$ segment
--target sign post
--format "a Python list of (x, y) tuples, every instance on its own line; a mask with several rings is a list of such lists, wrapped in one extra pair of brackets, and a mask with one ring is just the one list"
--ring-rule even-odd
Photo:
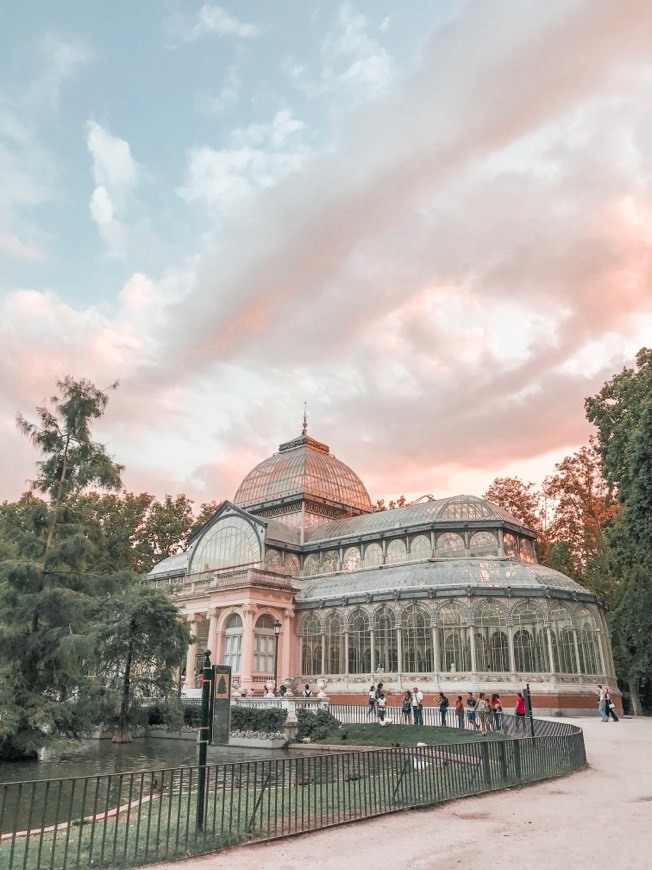
[(213, 669), (210, 660), (210, 650), (205, 650), (202, 674), (202, 694), (200, 727), (198, 738), (198, 766), (196, 825), (198, 831), (202, 831), (204, 823), (206, 774), (207, 748), (209, 740), (210, 726), (210, 701), (212, 690)]
[(224, 745), (229, 744), (231, 701), (231, 666), (225, 665), (214, 665), (213, 669), (214, 695), (211, 744)]

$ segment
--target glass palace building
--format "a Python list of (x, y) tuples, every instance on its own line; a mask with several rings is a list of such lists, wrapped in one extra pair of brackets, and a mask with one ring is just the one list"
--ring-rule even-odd
[(506, 511), (479, 497), (463, 495), (436, 500), (428, 496), (399, 509), (374, 512), (367, 489), (354, 471), (331, 453), (328, 446), (309, 437), (305, 432), (249, 472), (235, 493), (191, 540), (188, 552), (165, 559), (148, 575), (152, 583), (174, 586), (177, 605), (191, 625), (196, 642), (189, 648), (185, 671), (185, 687), (194, 687), (201, 651), (209, 647), (216, 662), (230, 665), (241, 689), (253, 688), (258, 694), (273, 675), (275, 655), (279, 680), (291, 679), (298, 685), (325, 677), (328, 695), (334, 700), (363, 700), (370, 685), (379, 682), (396, 695), (416, 685), (427, 694), (443, 691), (452, 696), (478, 690), (497, 691), (508, 698), (529, 683), (538, 712), (595, 710), (597, 682), (615, 686), (614, 667), (602, 601), (568, 577), (536, 562), (533, 534)]

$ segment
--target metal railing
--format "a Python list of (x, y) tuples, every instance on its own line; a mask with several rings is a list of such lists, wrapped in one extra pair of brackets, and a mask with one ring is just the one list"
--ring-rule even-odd
[(570, 773), (586, 765), (582, 730), (564, 723), (541, 723), (542, 731), (555, 731), (517, 740), (492, 740), (435, 747), (401, 748), (340, 752), (205, 767), (206, 783), (203, 813), (197, 813), (198, 767), (6, 784), (0, 785), (0, 869), (5, 870), (63, 870), (96, 867), (124, 868), (218, 850), (238, 843), (282, 837), (413, 807), (422, 807), (462, 797)]

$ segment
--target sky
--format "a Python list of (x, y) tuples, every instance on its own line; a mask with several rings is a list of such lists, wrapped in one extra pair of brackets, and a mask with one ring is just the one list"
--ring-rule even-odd
[(35, 450), (16, 429), (16, 412), (34, 419), (34, 408), (56, 392), (56, 379), (71, 375), (104, 387), (120, 381), (95, 435), (123, 465), (126, 488), (161, 495), (184, 492), (198, 502), (230, 498), (250, 468), (300, 433), (305, 401), (309, 432), (358, 473), (374, 498), (484, 492), (495, 477), (508, 475), (538, 482), (591, 435), (583, 401), (652, 341), (652, 112), (652, 7), (648, 0), (527, 0), (464, 2), (421, 0), (264, 0), (229, 2), (86, 3), (7, 0), (0, 8), (0, 500), (18, 498), (34, 475)]

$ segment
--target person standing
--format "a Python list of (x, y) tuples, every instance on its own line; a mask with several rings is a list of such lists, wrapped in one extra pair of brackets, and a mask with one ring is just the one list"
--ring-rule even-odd
[(402, 702), (402, 706), (401, 710), (404, 724), (410, 724), (411, 720), (411, 700), (412, 696), (410, 691), (406, 689)]
[(458, 695), (455, 706), (455, 714), (457, 718), (457, 722), (458, 728), (464, 729), (465, 725), (464, 717), (465, 717), (464, 705), (463, 700), (461, 695)]
[(312, 697), (312, 692), (310, 688), (309, 684), (305, 684), (303, 695), (304, 698), (307, 698)]
[(423, 725), (423, 695), (416, 685), (413, 689), (411, 701), (413, 720), (413, 725)]
[(386, 705), (386, 699), (384, 694), (381, 690), (376, 702), (377, 714), (380, 723), (384, 723), (385, 719)]
[(515, 713), (517, 730), (525, 730), (526, 707), (524, 697), (522, 693), (518, 691), (515, 707)]
[(447, 713), (449, 706), (449, 701), (443, 692), (439, 692), (439, 707), (441, 723), (441, 726), (445, 728), (446, 724)]
[(619, 718), (616, 714), (615, 709), (615, 705), (613, 702), (612, 697), (607, 686), (606, 688), (605, 701), (605, 712), (608, 718), (610, 715), (614, 722), (620, 722)]
[(376, 689), (374, 685), (371, 685), (369, 693), (368, 710), (368, 715), (375, 716), (376, 706)]
[(477, 699), (474, 697), (473, 692), (469, 692), (466, 703), (467, 709), (467, 717), (469, 724), (477, 731), (479, 727), (476, 718)]
[(598, 711), (602, 722), (608, 722), (609, 718), (606, 712), (607, 707), (606, 700), (607, 690), (605, 686), (598, 684)]
[(493, 712), (494, 727), (496, 731), (500, 731), (502, 727), (502, 718), (503, 710), (499, 694), (493, 693), (491, 700), (491, 705)]
[(487, 733), (488, 729), (488, 703), (485, 697), (485, 693), (480, 691), (476, 705), (476, 712), (483, 735)]

